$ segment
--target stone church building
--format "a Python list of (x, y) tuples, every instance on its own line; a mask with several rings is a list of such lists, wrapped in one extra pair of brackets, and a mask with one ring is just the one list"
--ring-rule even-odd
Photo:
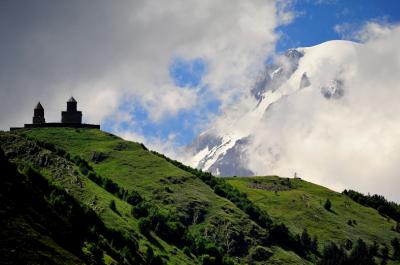
[(61, 123), (74, 123), (78, 124), (82, 123), (82, 113), (81, 111), (77, 111), (77, 102), (72, 96), (67, 102), (67, 111), (62, 111), (62, 116)]
[[(34, 109), (34, 113), (32, 121), (32, 124), (25, 124), (23, 128), (27, 128), (50, 127), (61, 127), (84, 128), (91, 128), (100, 129), (100, 125), (90, 124), (82, 124), (82, 112), (77, 110), (77, 102), (72, 96), (67, 102), (67, 106), (66, 111), (61, 111), (61, 123), (46, 123), (45, 119), (44, 108), (39, 101)], [(10, 130), (23, 129), (20, 127), (11, 127)]]

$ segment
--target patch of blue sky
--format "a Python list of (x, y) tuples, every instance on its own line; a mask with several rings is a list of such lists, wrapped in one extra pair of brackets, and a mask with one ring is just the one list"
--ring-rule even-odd
[(400, 19), (400, 1), (396, 0), (310, 0), (306, 1), (299, 0), (294, 2), (293, 8), (298, 15), (293, 22), (287, 25), (278, 28), (277, 31), (281, 33), (281, 37), (277, 44), (276, 50), (281, 53), (290, 48), (303, 47), (316, 45), (326, 41), (337, 39), (342, 39), (343, 36), (334, 30), (335, 25), (346, 24), (350, 25), (353, 29), (360, 27), (367, 21), (383, 21), (387, 23), (397, 23)]
[[(147, 111), (139, 102), (125, 102), (119, 106), (119, 112), (129, 112), (129, 116), (132, 116), (132, 121), (122, 121), (117, 124), (118, 130), (134, 132), (144, 136), (148, 139), (158, 139), (162, 141), (168, 141), (172, 135), (175, 146), (183, 146), (191, 143), (202, 128), (202, 124), (207, 123), (209, 118), (219, 113), (220, 102), (207, 87), (201, 84), (202, 79), (207, 70), (206, 63), (201, 59), (188, 60), (183, 58), (175, 58), (169, 68), (169, 73), (175, 84), (183, 89), (189, 89), (196, 88), (199, 100), (193, 108), (179, 111), (176, 115), (165, 115), (160, 121), (152, 121)], [(110, 131), (115, 130), (115, 121), (110, 118), (103, 123), (105, 130)]]
[(220, 103), (217, 99), (210, 98), (210, 100), (196, 106), (192, 109), (184, 110), (179, 111), (177, 115), (168, 115), (158, 121), (152, 121), (146, 109), (139, 103), (126, 102), (120, 106), (119, 111), (123, 112), (129, 110), (130, 110), (129, 114), (132, 118), (132, 121), (122, 121), (116, 124), (117, 121), (111, 118), (106, 120), (103, 124), (104, 130), (111, 132), (116, 129), (122, 131), (129, 131), (143, 136), (148, 139), (158, 139), (162, 141), (169, 141), (171, 136), (173, 136), (173, 142), (175, 146), (183, 146), (191, 143), (202, 128), (201, 124), (208, 122), (209, 116), (211, 114), (218, 114)]
[(195, 87), (199, 85), (203, 76), (206, 72), (206, 64), (203, 59), (198, 58), (191, 60), (187, 60), (183, 58), (179, 57), (174, 59), (169, 68), (169, 72), (171, 77), (174, 81), (177, 86), (184, 87)]
[(144, 112), (139, 106), (133, 114), (136, 119), (143, 119), (140, 123), (141, 130), (146, 133), (146, 137), (155, 138), (162, 140), (167, 141), (172, 134), (174, 143), (176, 146), (183, 146), (191, 143), (194, 138), (198, 134), (201, 127), (199, 123), (203, 122), (207, 122), (210, 113), (214, 113), (218, 111), (219, 103), (217, 100), (213, 100), (202, 106), (197, 106), (195, 110), (182, 110), (176, 115), (166, 117), (158, 122), (153, 122), (149, 120), (146, 112)]

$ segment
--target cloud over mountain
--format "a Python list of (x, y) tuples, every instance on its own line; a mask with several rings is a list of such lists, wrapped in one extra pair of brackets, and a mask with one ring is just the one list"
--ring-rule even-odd
[[(397, 188), (400, 184), (398, 176), (397, 164), (400, 158), (400, 106), (397, 101), (400, 95), (398, 72), (400, 72), (400, 27), (367, 23), (363, 29), (357, 32), (357, 36), (362, 36), (363, 44), (343, 41), (332, 41), (314, 47), (296, 49), (300, 54), (297, 61), (293, 62), (288, 54), (277, 61), (277, 65), (266, 69), (267, 80), (260, 101), (250, 96), (234, 109), (228, 110), (208, 132), (201, 135), (196, 146), (197, 153), (191, 160), (193, 165), (199, 165), (203, 168), (224, 175), (236, 170), (237, 174), (247, 171), (257, 175), (268, 174), (278, 174), (282, 176), (293, 176), (294, 171), (307, 179), (330, 187), (337, 190), (351, 188), (367, 192), (384, 194), (394, 200), (400, 201)], [(295, 71), (290, 70), (286, 65), (294, 65)], [(208, 144), (208, 139), (214, 139), (212, 145)], [(232, 156), (231, 152), (236, 152), (236, 156)], [(238, 158), (230, 161), (232, 157)]]

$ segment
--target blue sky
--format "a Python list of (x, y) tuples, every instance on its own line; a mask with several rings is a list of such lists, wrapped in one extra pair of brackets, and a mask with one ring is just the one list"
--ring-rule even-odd
[[(370, 20), (391, 23), (397, 23), (400, 19), (400, 1), (394, 0), (361, 0), (341, 1), (337, 0), (299, 1), (293, 3), (292, 8), (297, 17), (289, 24), (275, 29), (281, 34), (275, 50), (279, 53), (290, 48), (315, 45), (330, 40), (343, 38), (343, 34), (339, 34), (334, 29), (336, 25), (346, 25), (349, 31), (358, 29), (366, 22)], [(133, 129), (128, 123), (121, 125), (123, 130), (128, 129), (144, 136), (148, 139), (156, 138), (165, 141), (173, 135), (174, 145), (181, 146), (189, 144), (196, 136), (202, 128), (201, 123), (206, 121), (210, 114), (218, 114), (220, 103), (212, 97), (206, 87), (198, 87), (207, 69), (206, 63), (200, 59), (188, 60), (184, 58), (174, 58), (169, 65), (169, 73), (175, 84), (183, 89), (199, 89), (198, 94), (202, 97), (210, 97), (209, 101), (202, 106), (197, 106), (195, 110), (184, 110), (173, 116), (168, 116), (160, 121), (152, 121), (145, 109), (138, 102), (134, 103), (130, 102), (121, 105), (121, 109), (128, 108), (126, 104), (135, 105), (130, 114), (135, 118), (136, 122)], [(105, 130), (112, 131), (112, 120), (104, 123)]]
[[(144, 135), (148, 140), (157, 139), (166, 141), (169, 138), (173, 137), (173, 144), (179, 146), (184, 146), (190, 143), (194, 138), (202, 127), (202, 125), (193, 123), (194, 120), (197, 123), (205, 122), (211, 113), (218, 114), (220, 103), (211, 93), (206, 87), (199, 87), (202, 78), (206, 72), (206, 65), (204, 61), (200, 59), (186, 60), (182, 58), (175, 58), (169, 66), (169, 73), (175, 84), (183, 89), (196, 89), (199, 97), (207, 97), (208, 100), (201, 101), (203, 105), (196, 106), (196, 109), (182, 110), (176, 115), (168, 115), (162, 119), (157, 121), (153, 121), (144, 107), (138, 102), (126, 101), (119, 106), (119, 111), (128, 111), (130, 115), (135, 118), (135, 123), (123, 122), (119, 124), (121, 130), (128, 131), (132, 131), (140, 135)], [(113, 116), (105, 121), (103, 125), (106, 131), (112, 131), (114, 123)]]
[(334, 29), (335, 25), (347, 23), (354, 29), (360, 26), (367, 21), (373, 20), (384, 21), (390, 23), (397, 23), (400, 19), (400, 1), (396, 0), (338, 0), (302, 1), (296, 1), (293, 7), (298, 17), (291, 23), (278, 29), (283, 34), (277, 45), (277, 51), (283, 51), (290, 48), (304, 46), (312, 46), (333, 39), (341, 39), (341, 37)]

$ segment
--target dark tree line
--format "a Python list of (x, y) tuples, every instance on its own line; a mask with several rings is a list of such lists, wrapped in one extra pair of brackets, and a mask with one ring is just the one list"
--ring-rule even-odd
[(343, 194), (347, 196), (359, 204), (373, 208), (377, 210), (382, 214), (387, 216), (397, 221), (398, 222), (400, 222), (400, 205), (393, 202), (390, 202), (386, 200), (384, 196), (378, 195), (365, 195), (361, 193), (357, 192), (353, 190), (345, 190), (344, 189)]
[[(344, 246), (336, 244), (332, 242), (325, 246), (323, 250), (321, 258), (318, 264), (321, 265), (372, 265), (377, 264), (374, 257), (381, 257), (381, 264), (387, 264), (389, 257), (389, 248), (384, 244), (380, 249), (378, 243), (374, 241), (372, 245), (367, 245), (362, 239), (358, 239), (354, 247), (350, 240), (347, 241)], [(392, 247), (393, 251), (392, 259), (396, 261), (400, 261), (400, 244), (398, 239), (394, 238), (391, 242)]]

